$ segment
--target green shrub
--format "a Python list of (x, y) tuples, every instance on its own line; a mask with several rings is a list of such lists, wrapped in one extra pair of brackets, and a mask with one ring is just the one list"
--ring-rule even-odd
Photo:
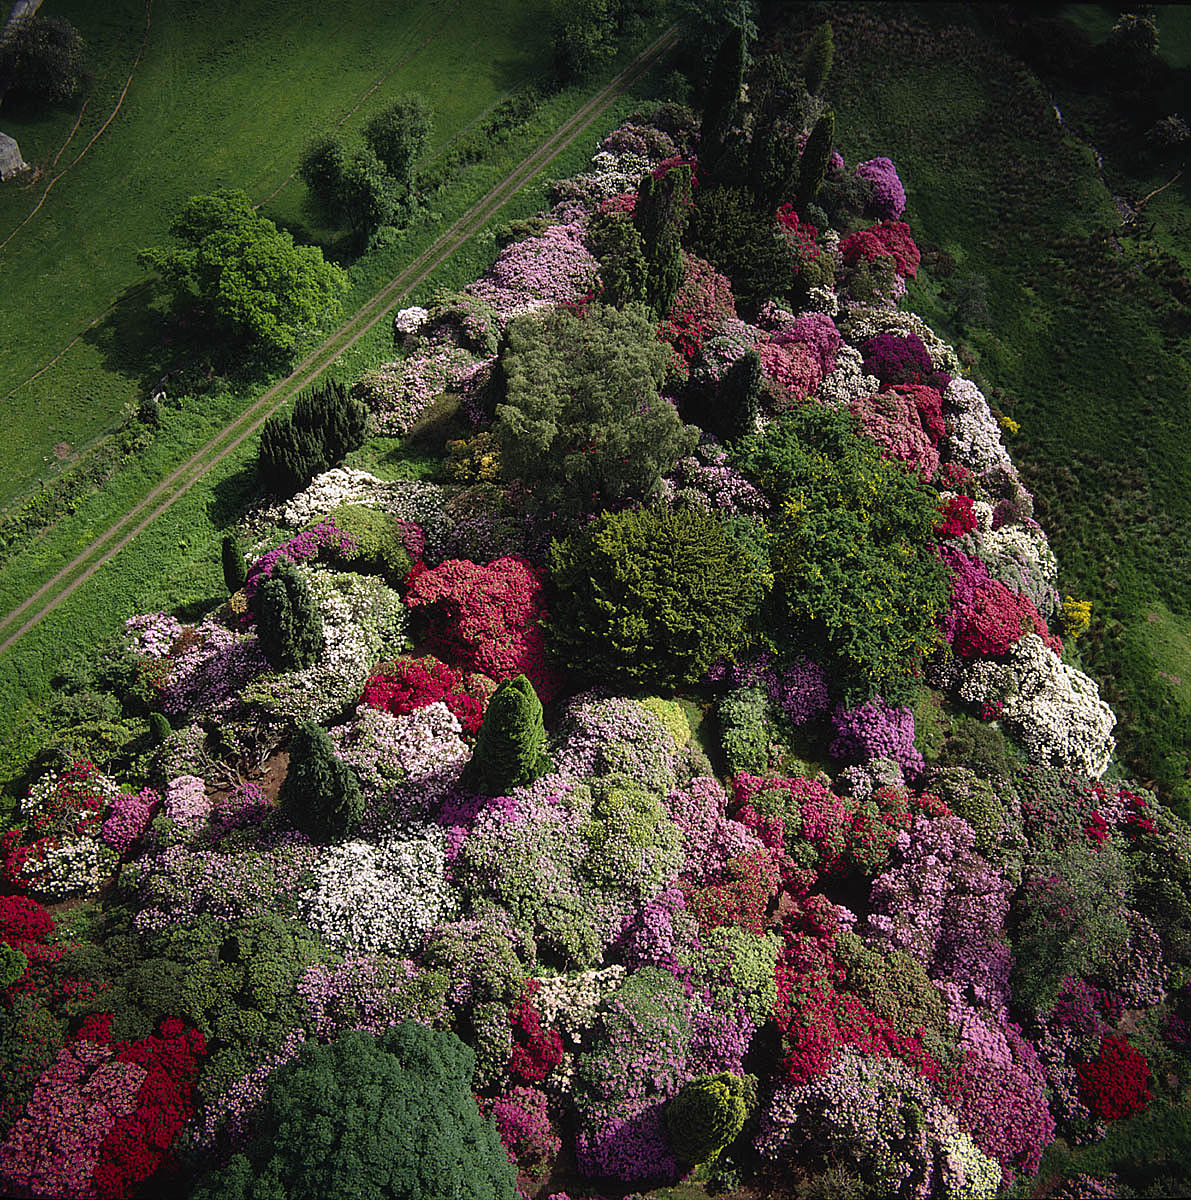
[(482, 1119), (471, 1091), (475, 1054), (454, 1035), (408, 1021), (376, 1037), (352, 1029), (329, 1044), (305, 1043), (296, 1059), (282, 1067), (271, 1080), (256, 1137), (227, 1163), (199, 1180), (193, 1200), (241, 1200), (268, 1195), (279, 1200), (324, 1200), (328, 1197), (367, 1196), (382, 1200), (419, 1200), (449, 1196), (463, 1200), (515, 1200), (517, 1172), (507, 1158), (492, 1120)]
[(28, 966), (28, 957), (18, 949), (6, 943), (0, 943), (0, 992), (6, 991), (10, 986), (24, 974)]
[(252, 599), (258, 639), (265, 656), (274, 670), (285, 671), (312, 665), (318, 658), (323, 646), (323, 625), (316, 603), (307, 583), (288, 560), (281, 560), (270, 577), (261, 585)]
[(720, 702), (718, 711), (721, 733), (721, 742), (728, 771), (733, 775), (741, 771), (762, 774), (768, 767), (769, 733), (767, 719), (768, 702), (763, 687), (744, 687), (730, 692)]
[(778, 650), (821, 656), (824, 646), (835, 656), (835, 674), (847, 699), (865, 699), (878, 693), (896, 702), (907, 692), (926, 654), (939, 644), (938, 617), (950, 600), (947, 570), (933, 551), (933, 527), (937, 512), (937, 494), (899, 464), (883, 460), (875, 444), (855, 431), (851, 414), (811, 404), (789, 411), (764, 432), (741, 440), (733, 456), (771, 501), (775, 515), (770, 524), (774, 586), (766, 625)]
[(336, 757), (329, 736), (317, 725), (308, 722), (301, 725), (290, 746), (289, 768), (278, 795), (278, 806), (297, 828), (315, 840), (321, 842), (348, 835), (356, 829), (363, 813), (364, 803), (358, 779), (351, 768)]
[(553, 650), (572, 671), (634, 687), (672, 689), (697, 682), (716, 658), (729, 654), (740, 644), (746, 624), (758, 606), (766, 582), (758, 563), (727, 535), (719, 519), (700, 510), (654, 508), (605, 514), (551, 549), (549, 564), (553, 592), (550, 630)]
[(678, 1158), (687, 1163), (706, 1162), (714, 1158), (739, 1135), (755, 1101), (756, 1085), (750, 1079), (724, 1072), (718, 1075), (697, 1077), (684, 1085), (668, 1104), (665, 1111), (667, 1128), (672, 1146)]
[(315, 476), (342, 460), (347, 453), (362, 446), (366, 437), (367, 409), (363, 403), (351, 395), (343, 384), (330, 381), (299, 394), (292, 414), (280, 413), (269, 418), (262, 429), (257, 461), (257, 478), (262, 487), (274, 494), (288, 496), (303, 488)]
[(673, 408), (659, 393), (667, 362), (667, 348), (657, 339), (655, 324), (643, 309), (633, 305), (622, 311), (604, 304), (592, 304), (582, 318), (561, 309), (518, 317), (509, 323), (501, 363), (505, 400), (497, 405), (493, 431), (500, 445), (502, 469), (508, 479), (521, 479), (532, 487), (535, 500), (545, 512), (572, 514), (595, 511), (607, 504), (652, 497), (659, 492), (661, 477), (694, 448), (697, 432), (684, 426)]
[(336, 560), (345, 570), (382, 576), (390, 585), (397, 586), (408, 574), (413, 564), (403, 540), (400, 527), (394, 518), (380, 509), (364, 505), (342, 505), (329, 515), (337, 528), (350, 535), (354, 544), (354, 549), (337, 553)]
[(550, 760), (545, 750), (546, 737), (541, 704), (532, 684), (523, 673), (499, 684), (490, 700), (477, 736), (475, 749), (461, 779), (462, 785), (476, 792), (492, 796), (507, 796), (512, 788), (527, 785), (550, 769)]
[(755, 304), (771, 297), (780, 298), (788, 293), (794, 274), (794, 252), (781, 235), (771, 210), (755, 203), (749, 192), (737, 186), (698, 188), (687, 231), (686, 244), (689, 250), (710, 262), (729, 278), (738, 303)]
[(222, 566), (225, 585), (229, 593), (234, 593), (245, 585), (247, 578), (248, 568), (244, 553), (235, 535), (230, 533), (223, 537), (221, 549)]
[(62, 17), (41, 15), (35, 12), (20, 20), (0, 45), (0, 100), (8, 92), (13, 99), (35, 104), (67, 104), (78, 94), (86, 78), (84, 41), (76, 28)]

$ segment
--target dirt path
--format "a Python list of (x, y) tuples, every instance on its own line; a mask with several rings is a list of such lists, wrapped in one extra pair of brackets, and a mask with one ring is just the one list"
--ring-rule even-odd
[(640, 54), (602, 90), (579, 109), (565, 123), (320, 346), (179, 467), (155, 486), (143, 499), (27, 599), (0, 620), (0, 632), (8, 631), (0, 643), (0, 655), (7, 651), (230, 454), (258, 430), (269, 417), (377, 324), (405, 294), (414, 288), (475, 233), (534, 176), (566, 148), (678, 38), (674, 25)]

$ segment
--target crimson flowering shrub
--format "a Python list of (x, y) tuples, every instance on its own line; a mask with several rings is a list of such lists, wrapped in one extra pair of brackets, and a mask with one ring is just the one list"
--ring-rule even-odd
[(707, 334), (727, 320), (736, 318), (735, 302), (728, 279), (705, 260), (684, 251), (684, 279), (674, 299), (666, 319), (658, 327), (658, 337), (671, 346), (679, 362), (671, 364), (683, 378), (687, 376)]
[(493, 680), (475, 673), (466, 674), (431, 656), (419, 658), (403, 658), (378, 665), (366, 683), (363, 696), (363, 703), (394, 715), (405, 715), (439, 701), (443, 702), (460, 723), (465, 734), (474, 736), (481, 725), (487, 701), (497, 685)]
[(1032, 601), (1021, 593), (1012, 591), (1003, 583), (991, 577), (983, 561), (969, 556), (953, 546), (940, 546), (938, 553), (951, 571), (951, 608), (942, 621), (943, 632), (957, 654), (965, 658), (985, 658), (1003, 655), (1028, 632), (1035, 632), (1056, 655), (1062, 652), (1061, 639), (1051, 633)]
[(75, 1040), (62, 1049), (38, 1082), (28, 1107), (0, 1147), (0, 1180), (9, 1188), (71, 1200), (112, 1200), (129, 1195), (136, 1186), (153, 1176), (163, 1165), (180, 1130), (193, 1113), (193, 1084), (206, 1047), (201, 1035), (172, 1018), (162, 1023), (161, 1033), (130, 1044), (110, 1043), (111, 1014), (97, 1014), (86, 1021)]
[(846, 978), (846, 967), (838, 960), (833, 943), (839, 920), (832, 905), (819, 895), (800, 901), (801, 913), (784, 927), (784, 945), (775, 971), (776, 995), (773, 1017), (782, 1035), (784, 1055), (780, 1072), (786, 1082), (799, 1084), (826, 1073), (849, 1046), (871, 1056), (897, 1058), (929, 1081), (939, 1077), (939, 1065), (922, 1045), (922, 1029), (909, 1033), (900, 1031), (851, 992), (839, 989), (838, 983)]
[(114, 1200), (129, 1195), (135, 1186), (169, 1165), (168, 1156), (175, 1139), (194, 1112), (194, 1086), (207, 1045), (200, 1031), (186, 1028), (180, 1019), (170, 1018), (163, 1021), (159, 1033), (115, 1049), (114, 1061), (137, 1066), (146, 1073), (136, 1098), (136, 1108), (117, 1117), (103, 1141), (94, 1172), (95, 1193), (100, 1200)]
[(852, 234), (842, 240), (840, 244), (840, 251), (847, 266), (852, 267), (862, 260), (870, 263), (879, 259), (889, 259), (899, 277), (915, 279), (921, 259), (920, 253), (910, 233), (908, 225), (899, 221), (886, 221)]
[(771, 902), (778, 892), (781, 880), (780, 868), (769, 849), (759, 849), (729, 860), (719, 881), (700, 885), (685, 884), (684, 889), (686, 908), (695, 919), (704, 934), (721, 925), (734, 926), (756, 934), (763, 933), (768, 923), (768, 910)]
[(940, 507), (941, 514), (934, 531), (940, 541), (958, 539), (976, 528), (976, 517), (972, 498), (965, 495), (955, 495), (943, 502)]
[(1120, 1037), (1101, 1038), (1099, 1058), (1076, 1068), (1079, 1078), (1079, 1091), (1088, 1107), (1101, 1121), (1121, 1121), (1137, 1112), (1143, 1112), (1150, 1101), (1150, 1066), (1142, 1052)]
[(515, 1079), (527, 1083), (540, 1083), (562, 1059), (562, 1041), (557, 1031), (543, 1028), (540, 1014), (533, 1001), (541, 986), (539, 982), (531, 979), (526, 984), (521, 998), (511, 1013), (513, 1045), (508, 1065), (509, 1074)]
[(876, 376), (884, 386), (911, 383), (919, 383), (934, 376), (933, 365), (925, 344), (916, 334), (902, 335), (883, 333), (867, 340), (861, 346), (864, 373)]
[(919, 424), (935, 446), (939, 445), (946, 435), (946, 427), (942, 411), (943, 399), (941, 391), (929, 383), (893, 383), (886, 390), (912, 400), (917, 411)]
[(530, 1173), (537, 1173), (549, 1165), (561, 1148), (561, 1140), (552, 1127), (548, 1118), (546, 1094), (537, 1088), (516, 1087), (492, 1102), (490, 1111), (496, 1122), (497, 1130), (511, 1160)]
[(793, 205), (787, 203), (780, 206), (775, 215), (775, 219), (789, 241), (796, 246), (800, 254), (810, 258), (818, 258), (821, 251), (817, 243), (818, 231), (816, 227), (808, 222), (801, 221)]
[(0, 900), (0, 941), (23, 954), (27, 961), (26, 970), (7, 989), (8, 993), (43, 993), (50, 987), (50, 968), (61, 958), (61, 948), (46, 943), (56, 926), (48, 910), (35, 901), (25, 896), (2, 896)]
[(426, 639), (434, 653), (467, 670), (484, 674), (499, 682), (524, 673), (545, 705), (558, 693), (560, 682), (556, 672), (547, 664), (542, 622), (546, 617), (541, 574), (521, 557), (507, 556), (486, 565), (460, 559), (447, 560), (432, 569), (415, 567), (408, 579), (406, 604), (420, 618)]

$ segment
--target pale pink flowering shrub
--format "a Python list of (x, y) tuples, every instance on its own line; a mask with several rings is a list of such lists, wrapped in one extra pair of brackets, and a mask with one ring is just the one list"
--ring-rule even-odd
[(878, 445), (884, 458), (903, 462), (928, 482), (939, 469), (939, 453), (922, 424), (918, 407), (913, 397), (895, 389), (852, 400), (849, 407), (858, 419), (863, 433)]
[(582, 227), (573, 224), (552, 226), (540, 235), (514, 243), (503, 250), (488, 274), (466, 287), (465, 291), (486, 301), (495, 309), (503, 327), (512, 317), (536, 308), (578, 301), (595, 286), (599, 264), (584, 245)]
[(166, 788), (163, 800), (163, 813), (173, 824), (178, 834), (185, 838), (195, 835), (204, 827), (210, 817), (212, 809), (211, 802), (206, 793), (206, 785), (202, 779), (192, 775), (184, 775), (171, 780)]

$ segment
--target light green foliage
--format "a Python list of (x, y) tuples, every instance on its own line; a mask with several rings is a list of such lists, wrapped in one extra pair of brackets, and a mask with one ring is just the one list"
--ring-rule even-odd
[(580, 319), (560, 309), (515, 318), (509, 325), (502, 365), (506, 383), (506, 402), (497, 405), (494, 433), (500, 443), (502, 468), (507, 478), (524, 480), (533, 487), (535, 499), (545, 512), (591, 512), (610, 502), (649, 498), (657, 493), (662, 475), (694, 448), (696, 432), (684, 426), (673, 407), (658, 395), (668, 355), (645, 311), (635, 306), (621, 310), (594, 303)]
[(283, 671), (309, 666), (317, 660), (323, 644), (322, 621), (308, 584), (288, 560), (281, 560), (274, 569), (272, 575), (260, 586), (253, 599), (258, 639), (262, 650), (273, 669)]
[(475, 749), (461, 779), (462, 786), (489, 796), (507, 796), (512, 788), (527, 785), (550, 769), (550, 760), (545, 750), (546, 737), (541, 703), (531, 683), (523, 673), (499, 684), (488, 703), (482, 724), (478, 732)]
[(549, 566), (553, 588), (551, 637), (555, 653), (573, 671), (635, 687), (670, 689), (696, 682), (718, 656), (729, 654), (740, 644), (747, 623), (760, 602), (767, 578), (758, 562), (729, 537), (717, 517), (697, 509), (650, 508), (605, 514), (551, 549)]
[(225, 1166), (202, 1178), (192, 1196), (196, 1200), (322, 1200), (334, 1196), (372, 1197), (376, 1200), (424, 1200), (435, 1195), (467, 1200), (514, 1200), (516, 1175), (504, 1152), (492, 1120), (482, 1120), (471, 1090), (475, 1054), (454, 1035), (407, 1022), (377, 1037), (350, 1030), (328, 1045), (306, 1043), (296, 1060), (282, 1067), (272, 1080), (257, 1136)]
[(640, 901), (655, 893), (679, 869), (681, 836), (664, 809), (658, 794), (627, 778), (607, 777), (583, 785), (591, 797), (590, 818), (580, 826), (578, 833), (585, 850), (580, 869), (584, 881), (604, 891), (615, 893)]
[(429, 933), (420, 954), (420, 963), (423, 967), (442, 969), (453, 982), (453, 987), (466, 991), (468, 1004), (472, 1006), (498, 1000), (507, 1023), (507, 1011), (519, 998), (537, 950), (530, 937), (491, 912), (478, 918), (438, 926)]
[(0, 991), (5, 991), (24, 974), (28, 966), (28, 960), (25, 954), (18, 949), (6, 943), (0, 943)]
[(302, 831), (316, 841), (326, 841), (350, 834), (358, 825), (363, 812), (363, 798), (355, 771), (335, 756), (333, 746), (325, 731), (310, 721), (301, 725), (290, 747), (289, 769), (278, 795), (278, 808)]
[(728, 1011), (742, 1006), (758, 1029), (770, 1018), (777, 995), (774, 970), (782, 947), (775, 933), (756, 934), (733, 925), (718, 925), (700, 936), (699, 952), (693, 965), (697, 975), (709, 984), (714, 1006)]
[(346, 570), (381, 575), (389, 585), (398, 585), (409, 572), (412, 562), (403, 542), (400, 528), (394, 518), (380, 509), (365, 505), (341, 505), (329, 515), (337, 528), (349, 534), (354, 541), (354, 549), (338, 554), (338, 560)]
[(224, 188), (208, 195), (192, 197), (169, 229), (181, 246), (148, 248), (137, 257), (142, 266), (158, 272), (173, 294), (178, 311), (194, 308), (208, 324), (212, 334), (269, 354), (294, 350), (302, 333), (340, 312), (340, 297), (347, 289), (347, 276), (340, 268), (325, 261), (319, 248), (296, 246), (291, 235), (254, 211), (249, 197), (242, 191)]
[(660, 721), (672, 739), (675, 750), (680, 751), (690, 743), (694, 735), (689, 715), (684, 709), (680, 701), (656, 696), (651, 696), (638, 699), (640, 706)]
[(721, 698), (718, 710), (721, 734), (721, 742), (729, 774), (746, 771), (758, 774), (764, 772), (769, 764), (769, 734), (767, 722), (768, 701), (763, 688), (754, 686), (736, 689)]
[(977, 851), (1015, 878), (1020, 875), (1023, 840), (1020, 805), (1012, 788), (1006, 783), (980, 778), (972, 769), (965, 767), (936, 767), (929, 772), (924, 782), (924, 789), (939, 796), (953, 812), (971, 825), (975, 834)]
[(513, 1001), (485, 1001), (476, 1005), (472, 1018), (473, 1037), (469, 1039), (469, 1044), (474, 1048), (476, 1059), (474, 1082), (477, 1088), (497, 1087), (507, 1076), (507, 1069), (513, 1047), (512, 1029), (509, 1017), (511, 1005), (517, 1000), (515, 996)]
[(855, 432), (850, 414), (809, 404), (791, 411), (761, 434), (742, 440), (734, 453), (739, 464), (774, 504), (772, 561), (775, 577), (769, 628), (779, 630), (790, 651), (821, 655), (824, 642), (835, 658), (835, 672), (847, 696), (865, 699), (879, 692), (890, 700), (904, 694), (924, 654), (939, 644), (937, 617), (950, 600), (946, 569), (933, 553), (932, 531), (937, 504), (935, 494), (899, 464), (883, 461), (875, 444)]
[(713, 1076), (701, 1076), (687, 1082), (671, 1100), (664, 1113), (671, 1144), (678, 1158), (686, 1163), (701, 1163), (713, 1159), (740, 1134), (756, 1099), (756, 1081), (726, 1072)]

